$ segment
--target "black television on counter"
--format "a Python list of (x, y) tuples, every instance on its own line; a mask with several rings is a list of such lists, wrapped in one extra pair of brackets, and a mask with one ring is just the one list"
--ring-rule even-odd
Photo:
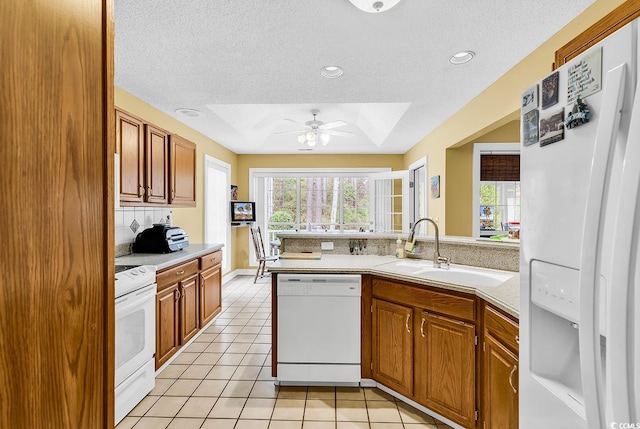
[(241, 201), (231, 201), (231, 223), (246, 222), (255, 222), (256, 220), (255, 202)]

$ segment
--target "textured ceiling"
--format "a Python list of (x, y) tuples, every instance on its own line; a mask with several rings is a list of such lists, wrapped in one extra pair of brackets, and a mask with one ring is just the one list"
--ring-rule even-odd
[[(255, 0), (251, 1), (211, 0), (115, 0), (115, 84), (237, 153), (297, 153), (301, 146), (295, 134), (272, 134), (300, 128), (285, 119), (303, 122), (312, 120), (310, 109), (319, 109), (317, 119), (324, 122), (342, 120), (348, 124), (335, 130), (353, 132), (352, 138), (333, 136), (328, 146), (314, 148), (314, 153), (404, 153), (590, 5), (595, 0), (500, 0), (482, 1), (460, 0), (403, 0), (391, 10), (376, 14), (360, 11), (347, 0)], [(461, 50), (473, 50), (477, 57), (471, 62), (457, 67), (448, 63), (449, 56)], [(326, 79), (319, 74), (325, 65), (340, 65), (345, 73), (337, 79)], [(174, 112), (179, 108), (199, 109), (204, 116), (190, 119)]]

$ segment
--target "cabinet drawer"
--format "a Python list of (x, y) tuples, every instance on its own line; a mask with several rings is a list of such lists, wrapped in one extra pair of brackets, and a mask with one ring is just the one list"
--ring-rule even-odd
[(489, 306), (486, 306), (484, 312), (485, 333), (488, 333), (516, 352), (519, 350), (519, 328), (518, 324)]
[(200, 257), (200, 271), (210, 267), (220, 264), (222, 260), (222, 252), (219, 250)]
[(157, 284), (158, 292), (169, 286), (188, 277), (197, 273), (199, 264), (198, 259), (194, 259), (187, 262), (158, 272), (157, 277)]
[(438, 292), (424, 288), (405, 285), (391, 281), (378, 278), (374, 278), (373, 283), (373, 296), (398, 303), (422, 308), (427, 310), (468, 320), (475, 321), (475, 298), (467, 298), (451, 294)]

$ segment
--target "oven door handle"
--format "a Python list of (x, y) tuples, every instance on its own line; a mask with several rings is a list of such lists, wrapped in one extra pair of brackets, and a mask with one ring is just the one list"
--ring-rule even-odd
[(156, 284), (154, 283), (143, 288), (139, 290), (120, 297), (115, 300), (116, 311), (122, 311), (131, 307), (140, 305), (140, 303), (144, 302), (151, 299), (155, 299), (156, 289)]

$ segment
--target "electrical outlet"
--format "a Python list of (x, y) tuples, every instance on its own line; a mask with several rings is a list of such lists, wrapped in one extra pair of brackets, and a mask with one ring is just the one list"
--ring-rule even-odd
[(321, 242), (321, 250), (334, 250), (334, 243), (332, 242)]

